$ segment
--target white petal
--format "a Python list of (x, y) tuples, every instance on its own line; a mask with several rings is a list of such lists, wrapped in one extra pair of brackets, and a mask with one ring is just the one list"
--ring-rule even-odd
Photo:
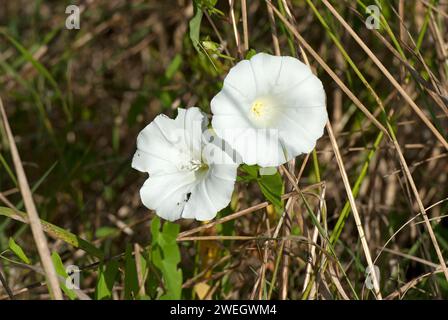
[[(138, 149), (134, 157), (132, 166), (139, 170), (149, 172), (150, 176), (146, 181), (140, 191), (141, 198), (144, 205), (150, 209), (155, 210), (160, 217), (172, 221), (182, 218), (195, 218), (199, 220), (208, 220), (214, 217), (218, 211), (227, 206), (230, 201), (236, 177), (237, 165), (233, 160), (231, 154), (233, 150), (224, 150), (220, 148), (219, 139), (212, 134), (210, 138), (213, 143), (208, 143), (203, 151), (203, 145), (207, 139), (205, 128), (207, 124), (207, 119), (198, 108), (191, 108), (187, 110), (179, 109), (178, 115), (174, 121), (164, 116), (159, 116), (139, 134), (137, 141)], [(208, 169), (195, 166), (202, 163), (208, 164)]]
[(237, 156), (241, 156), (243, 162), (250, 165), (257, 164), (264, 167), (275, 166), (285, 162), (291, 158), (286, 159), (280, 139), (279, 130), (275, 128), (273, 129), (247, 128), (243, 129), (235, 128), (233, 129), (224, 129), (220, 131), (217, 130), (217, 134), (221, 133), (221, 138), (227, 142), (236, 151)]
[(279, 133), (289, 154), (296, 156), (303, 153), (310, 153), (315, 146), (316, 140), (322, 136), (324, 131), (324, 127), (328, 119), (326, 107), (326, 96), (321, 81), (313, 75), (309, 77), (296, 88), (291, 90), (282, 96), (282, 106), (279, 107), (279, 115), (277, 127), (279, 128)]
[(258, 53), (251, 58), (250, 61), (253, 70), (256, 86), (257, 92), (257, 96), (262, 96), (267, 95), (276, 84), (278, 79), (281, 74), (283, 61), (285, 57), (276, 56), (263, 53)]
[(292, 158), (291, 154), (286, 152), (278, 131), (277, 129), (271, 129), (269, 130), (258, 130), (256, 144), (257, 142), (257, 163), (262, 167), (274, 167), (286, 162)]
[[(215, 135), (213, 135), (208, 143), (203, 147), (202, 154), (202, 158), (205, 164), (206, 164), (210, 167), (214, 165), (228, 165), (233, 166), (240, 163), (239, 159), (235, 153), (235, 151), (231, 148), (229, 144)], [(232, 178), (235, 179), (235, 177)]]
[(232, 67), (224, 80), (223, 88), (228, 86), (239, 92), (241, 96), (242, 96), (249, 100), (253, 100), (257, 93), (257, 89), (252, 66), (249, 60), (242, 60)]
[(316, 141), (313, 137), (310, 132), (307, 131), (303, 125), (303, 119), (297, 119), (292, 112), (288, 112), (282, 119), (283, 126), (279, 134), (281, 138), (282, 143), (288, 155), (296, 156), (305, 153), (309, 153), (314, 148)]
[(212, 119), (212, 125), (217, 135), (222, 139), (230, 143), (231, 146), (235, 149), (232, 142), (240, 136), (242, 132), (244, 132), (249, 129), (252, 129), (253, 127), (245, 117), (241, 115), (227, 115), (215, 114)]
[[(212, 124), (218, 136), (229, 143), (242, 157), (243, 161), (248, 164), (258, 164), (262, 166), (277, 166), (289, 160), (302, 153), (310, 152), (314, 147), (318, 138), (322, 136), (324, 127), (328, 117), (326, 109), (326, 97), (321, 81), (313, 74), (310, 68), (294, 57), (278, 57), (260, 53), (251, 58), (250, 62), (251, 70), (245, 61), (238, 64), (238, 68), (232, 69), (229, 81), (225, 80), (222, 91), (212, 100), (212, 110), (214, 114)], [(276, 135), (268, 135), (258, 132), (260, 128), (274, 130)], [(249, 97), (238, 93), (246, 91), (255, 91), (257, 95)], [(252, 81), (249, 75), (249, 70), (252, 74)]]
[(177, 130), (172, 120), (163, 115), (159, 115), (156, 119), (144, 128), (139, 134), (137, 138), (137, 151), (133, 158), (132, 167), (140, 171), (156, 173), (163, 172), (172, 172), (176, 170), (176, 161), (178, 154), (178, 150), (174, 148), (171, 141), (172, 139), (170, 132)]
[(224, 208), (230, 203), (236, 177), (237, 165), (213, 165), (209, 167), (209, 171), (199, 184), (197, 184), (192, 191), (189, 201), (186, 203), (184, 211), (181, 216), (184, 218), (194, 218), (200, 221), (205, 221), (213, 219), (220, 210)]
[(217, 95), (212, 98), (211, 105), (212, 113), (215, 115), (227, 115), (247, 117), (247, 113), (249, 110), (251, 103), (251, 101), (243, 95), (232, 86), (229, 86), (225, 84), (222, 89)]
[(179, 108), (178, 115), (175, 120), (169, 118), (163, 114), (158, 116), (140, 132), (137, 138), (137, 151), (134, 156), (132, 163), (132, 167), (143, 172), (148, 172), (152, 174), (171, 173), (178, 171), (181, 162), (196, 152), (200, 152), (202, 131), (202, 127), (207, 120), (198, 108), (190, 108), (186, 110)]
[(196, 179), (194, 173), (190, 172), (176, 172), (178, 173), (152, 176), (147, 179), (140, 191), (141, 198), (144, 205), (148, 208), (156, 211), (157, 215), (167, 220), (172, 221), (176, 220), (180, 218), (189, 194), (196, 184)]
[(202, 174), (200, 181), (194, 188), (191, 193), (191, 197), (185, 206), (185, 210), (182, 214), (182, 218), (194, 218), (201, 221), (210, 220), (216, 216), (217, 212), (224, 208), (230, 203), (231, 197), (233, 191), (237, 173), (238, 164), (235, 163), (231, 153), (234, 150), (226, 150), (221, 143), (222, 141), (215, 136), (213, 142), (207, 144), (204, 148), (202, 154), (202, 158), (208, 165), (208, 171)]
[(278, 97), (282, 107), (293, 108), (304, 108), (321, 107), (325, 107), (326, 103), (326, 97), (324, 89), (321, 81), (317, 77), (312, 74), (299, 84), (285, 91), (280, 95)]
[(281, 66), (277, 76), (275, 84), (276, 88), (275, 87), (276, 92), (286, 91), (296, 87), (309, 77), (313, 75), (310, 69), (307, 65), (303, 63), (299, 60), (295, 58), (287, 56), (283, 56), (281, 62)]
[(182, 144), (187, 145), (190, 152), (194, 154), (200, 152), (201, 147), (202, 135), (203, 131), (206, 127), (208, 123), (208, 120), (204, 113), (202, 113), (198, 107), (192, 107), (188, 109), (179, 108), (178, 115), (175, 120), (177, 126), (182, 133), (177, 136), (180, 138)]

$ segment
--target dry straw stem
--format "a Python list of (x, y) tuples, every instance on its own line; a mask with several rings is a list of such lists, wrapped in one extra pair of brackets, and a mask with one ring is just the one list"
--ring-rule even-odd
[[(305, 192), (301, 191), (297, 183), (294, 182), (294, 177), (282, 166), (281, 165), (282, 170), (288, 179), (292, 184), (296, 192), (300, 194), (310, 215), (314, 215), (309, 207), (309, 206), (306, 201), (304, 196)], [(320, 234), (322, 235), (327, 239), (331, 253), (336, 258), (334, 250), (331, 243), (327, 237), (326, 238), (327, 231), (321, 227), (319, 227), (319, 223), (317, 219), (318, 218), (314, 216), (314, 218), (311, 218), (315, 221), (314, 223), (316, 227), (318, 227)], [(341, 270), (344, 274), (348, 281), (348, 279), (344, 271), (344, 269), (340, 263), (338, 259), (334, 260), (337, 262)], [(318, 245), (309, 241), (307, 241), (308, 244), (312, 244), (318, 247)], [(353, 292), (356, 296), (356, 292), (355, 292), (353, 287), (349, 284)], [(321, 183), (322, 186), (325, 183)], [(321, 249), (322, 253), (324, 250)], [(311, 194), (315, 196), (317, 195), (313, 194)]]
[[(408, 225), (412, 222), (419, 217), (420, 217), (421, 213), (418, 214), (410, 219), (405, 223), (396, 231), (392, 234), (389, 238), (380, 249), (375, 259), (374, 260), (374, 264), (378, 260), (381, 254), (386, 248), (389, 243)], [(447, 201), (448, 201), (448, 197), (444, 199), (440, 200), (426, 208), (425, 207), (426, 212), (434, 207), (439, 205)], [(440, 219), (447, 216), (441, 216), (434, 218), (429, 220)], [(418, 222), (414, 224), (418, 224), (422, 222)]]
[(249, 49), (249, 39), (248, 30), (247, 11), (247, 7), (246, 0), (241, 0), (242, 15), (243, 23), (243, 27), (244, 45), (244, 49), (246, 53)]
[(403, 299), (405, 294), (412, 288), (414, 287), (423, 280), (428, 277), (443, 272), (441, 271), (443, 270), (439, 269), (432, 272), (426, 273), (415, 278), (410, 281), (401, 287), (397, 290), (390, 294), (384, 299), (389, 300), (391, 300), (397, 298), (395, 297), (400, 297), (400, 299)]
[[(332, 13), (341, 23), (353, 37), (368, 55), (375, 63), (410, 105), (417, 114), (434, 134), (443, 145), (444, 147), (448, 149), (448, 145), (446, 141), (411, 98), (372, 52), (339, 14), (326, 0), (322, 0), (327, 7)], [(428, 218), (422, 201), (415, 183), (405, 159), (400, 146), (389, 124), (390, 133), (389, 137), (391, 138), (399, 157), (399, 159), (406, 177), (410, 185), (413, 194), (417, 202), (420, 212), (422, 215), (427, 229), (446, 279), (448, 280), (448, 270), (443, 256), (430, 222)]]
[[(211, 222), (189, 230), (179, 233), (178, 238), (177, 236), (177, 241), (183, 241), (186, 237), (212, 227), (216, 225), (230, 221), (248, 214), (259, 210), (267, 207), (270, 203), (266, 201), (266, 202), (261, 203), (251, 207), (244, 209), (232, 214)], [(293, 196), (297, 196), (296, 192), (292, 192), (283, 196), (282, 199), (287, 199)]]
[(14, 295), (11, 289), (8, 284), (7, 280), (5, 279), (3, 275), (3, 271), (1, 265), (0, 266), (0, 282), (3, 286), (6, 291), (8, 296), (10, 300), (14, 300)]
[(1, 98), (0, 99), (0, 110), (4, 126), (9, 143), (20, 189), (27, 212), (32, 232), (45, 274), (50, 294), (55, 300), (63, 300), (62, 293), (54, 266), (52, 262), (46, 238), (42, 229), (42, 227), (27, 179), (14, 139)]
[(257, 240), (260, 239), (259, 237), (251, 236), (197, 236), (193, 237), (183, 237), (177, 241), (211, 241), (209, 240), (223, 241), (227, 240), (240, 241)]
[[(361, 220), (355, 201), (349, 181), (346, 173), (341, 155), (335, 138), (333, 132), (330, 122), (327, 122), (326, 126), (335, 155), (336, 159), (342, 178), (346, 192), (348, 197), (355, 221), (365, 256), (370, 269), (375, 271), (368, 245), (363, 228)], [(379, 289), (379, 283), (375, 272), (370, 272), (373, 280), (375, 294), (378, 299), (382, 299), (381, 293)]]
[[(394, 146), (399, 156), (399, 159), (417, 202), (428, 230), (430, 237), (447, 280), (448, 280), (448, 271), (444, 259), (428, 218), (414, 181), (401, 150), (392, 130), (390, 132), (384, 128), (380, 123), (379, 127), (376, 120), (376, 122), (371, 119), (371, 115), (369, 111), (366, 112), (362, 109), (366, 108), (362, 104), (334, 73), (322, 59), (300, 35), (278, 10), (268, 2), (268, 3), (279, 17), (304, 47), (317, 61), (325, 70), (337, 83), (341, 88), (351, 99), (367, 116), (371, 121), (375, 123), (378, 128), (383, 131), (394, 144)], [(403, 94), (415, 105), (412, 99), (406, 93), (396, 81), (392, 78), (400, 89), (396, 89)], [(443, 138), (442, 144), (446, 147), (446, 142)], [(421, 111), (417, 106), (417, 110), (423, 115)]]
[[(365, 256), (370, 269), (370, 270), (374, 270), (372, 259), (365, 235), (360, 216), (358, 212), (348, 177), (342, 159), (330, 122), (327, 122), (326, 126), (335, 155), (344, 185), (353, 214)], [(333, 73), (332, 77), (344, 91), (345, 91), (341, 84), (347, 89), (346, 93), (353, 96), (360, 103), (355, 103), (362, 111), (363, 107), (367, 110), (362, 104), (343, 83), (331, 70), (305, 40), (302, 38), (301, 44), (317, 59), (320, 64), (327, 67), (326, 72), (330, 71)], [(374, 271), (371, 273), (374, 287), (374, 292), (377, 299), (382, 299), (381, 293), (379, 287), (379, 282)], [(290, 24), (288, 27), (297, 38), (301, 38), (299, 33)], [(385, 128), (380, 124), (380, 129), (390, 137)], [(274, 8), (275, 11), (286, 24), (284, 17)], [(369, 111), (366, 112), (370, 120), (369, 114), (371, 115)], [(309, 66), (309, 63), (307, 59), (306, 61)], [(305, 57), (307, 56), (303, 51)]]
[(138, 281), (139, 291), (139, 295), (143, 296), (146, 295), (145, 285), (147, 277), (149, 272), (147, 268), (147, 271), (146, 269), (144, 274), (143, 275), (142, 264), (141, 248), (138, 243), (134, 243), (134, 254)]
[(229, 0), (230, 12), (231, 19), (234, 33), (235, 41), (238, 53), (241, 58), (242, 56), (242, 55), (240, 43), (240, 38), (237, 26), (234, 10), (234, 4), (235, 0)]
[[(259, 210), (265, 208), (271, 204), (267, 201), (256, 205), (239, 211), (219, 219), (211, 222), (189, 230), (179, 233), (178, 238), (177, 236), (177, 241), (182, 241), (186, 237), (212, 227), (216, 225), (230, 221), (248, 214)], [(292, 197), (296, 197), (298, 196), (297, 192), (291, 192), (282, 196), (282, 200), (288, 199)], [(309, 190), (320, 186), (322, 183), (317, 183), (303, 188), (302, 191)]]
[[(280, 300), (286, 300), (288, 292), (289, 270), (290, 259), (289, 255), (282, 252), (283, 255), (282, 260), (281, 281)], [(289, 198), (286, 205), (284, 212), (281, 218), (278, 227), (278, 231), (281, 225), (283, 227), (283, 232), (285, 237), (289, 236), (291, 232), (291, 216), (292, 204), (293, 198)], [(280, 57), (281, 53), (276, 32), (275, 18), (272, 9), (268, 4), (267, 9), (268, 13), (271, 23), (271, 27), (274, 50), (276, 55)], [(288, 168), (292, 170), (292, 174), (294, 174), (295, 158), (288, 162)], [(284, 251), (289, 251), (291, 245), (290, 241), (285, 241), (284, 246), (282, 246)], [(296, 182), (297, 184), (299, 180), (301, 175), (300, 172)], [(288, 185), (288, 191), (291, 189)], [(255, 291), (256, 287), (254, 287), (254, 295)], [(287, 7), (286, 3), (285, 5), (286, 9)]]
[(280, 11), (276, 8), (268, 1), (267, 3), (273, 10), (278, 17), (297, 39), (300, 43), (313, 57), (323, 68), (353, 102), (366, 116), (372, 123), (388, 137), (390, 138), (389, 132), (350, 90), (336, 74), (324, 61), (319, 55), (305, 40), (297, 31), (286, 18), (282, 15)]
[[(410, 171), (403, 154), (401, 148), (389, 123), (388, 122), (388, 126), (390, 134), (389, 136), (391, 139), (398, 154), (400, 163), (402, 167), (406, 177), (411, 187), (413, 193), (418, 205), (420, 211), (422, 215), (432, 242), (443, 270), (446, 278), (448, 281), (448, 271), (446, 267), (445, 262), (438, 243), (429, 220), (426, 214), (424, 207), (413, 178)], [(397, 89), (402, 94), (404, 93), (409, 100), (413, 102), (412, 98), (408, 96), (403, 88), (403, 92)], [(395, 83), (402, 89), (400, 85), (395, 80), (392, 76), (390, 76)], [(368, 49), (362, 41), (358, 36), (359, 41)], [(343, 27), (350, 28), (346, 22)], [(387, 69), (379, 67), (384, 73), (383, 69), (388, 73)], [(378, 97), (377, 100), (382, 105), (381, 101)], [(421, 112), (419, 108), (417, 106), (417, 111)], [(370, 54), (374, 56), (372, 52), (370, 50)], [(379, 61), (375, 56), (375, 59), (379, 62)], [(378, 96), (372, 91), (376, 97)], [(334, 15), (338, 13), (335, 13), (332, 11)], [(338, 17), (343, 20), (340, 16)]]
[(341, 16), (327, 0), (321, 0), (325, 5), (338, 20), (349, 33), (372, 60), (383, 73), (402, 96), (408, 103), (414, 111), (442, 144), (448, 151), (448, 143), (432, 123), (426, 116), (423, 112), (395, 79), (392, 75), (387, 69), (356, 33)]
[[(289, 270), (290, 258), (288, 254), (283, 254), (281, 276), (281, 282), (282, 284), (280, 292), (280, 300), (286, 300), (288, 292)], [(293, 213), (291, 212), (293, 208), (293, 198), (289, 198), (284, 211), (284, 216), (283, 233), (284, 237), (288, 238), (291, 233), (291, 224)], [(292, 175), (294, 173), (295, 160), (293, 158), (288, 164), (288, 169), (292, 171)], [(284, 246), (284, 251), (289, 251), (291, 246), (291, 241), (285, 241)], [(292, 189), (289, 185), (287, 190)], [(298, 183), (298, 179), (294, 182)]]
[[(302, 295), (305, 291), (311, 278), (313, 270), (313, 265), (316, 261), (316, 247), (314, 246), (310, 246), (310, 258), (307, 262), (306, 266), (306, 270), (305, 274), (306, 274), (303, 286), (302, 293)], [(324, 183), (319, 199), (319, 207), (317, 217), (317, 221), (320, 223), (321, 216), (322, 210), (325, 210), (324, 207), (325, 192), (326, 188)], [(319, 235), (319, 231), (317, 227), (315, 225), (312, 236), (312, 242), (317, 244), (317, 240)]]
[(400, 147), (396, 139), (393, 139), (393, 141), (401, 162), (403, 166), (403, 169), (411, 187), (413, 193), (418, 205), (420, 212), (422, 215), (427, 229), (434, 247), (446, 279), (448, 282), (448, 270), (443, 256), (440, 247), (438, 243), (425, 209), (417, 188), (411, 174), (408, 166), (401, 151)]
[[(351, 207), (353, 213), (365, 256), (370, 269), (370, 270), (374, 270), (372, 259), (360, 218), (352, 191), (343, 163), (336, 140), (332, 130), (331, 125), (328, 121), (326, 126), (337, 161)], [(365, 113), (386, 135), (390, 137), (388, 132), (351, 92), (328, 66), (300, 35), (297, 31), (283, 16), (277, 9), (268, 2), (279, 17), (291, 31), (293, 34), (301, 43), (315, 58), (346, 93), (355, 103), (361, 110), (365, 111)], [(376, 299), (382, 299), (381, 293), (379, 287), (379, 283), (377, 278), (375, 272), (371, 273), (373, 281)], [(358, 103), (355, 102), (356, 99)]]
[(420, 0), (420, 2), (421, 2), (426, 6), (430, 8), (435, 11), (441, 15), (446, 18), (448, 18), (448, 14), (442, 11), (430, 3), (425, 0)]
[(275, 55), (279, 56), (281, 55), (280, 50), (279, 43), (276, 26), (275, 21), (275, 17), (271, 6), (267, 2), (267, 7), (269, 18), (271, 30), (273, 44), (274, 50)]

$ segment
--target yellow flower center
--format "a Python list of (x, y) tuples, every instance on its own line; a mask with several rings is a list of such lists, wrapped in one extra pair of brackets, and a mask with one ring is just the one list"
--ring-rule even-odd
[(266, 112), (266, 106), (265, 102), (258, 100), (257, 100), (252, 104), (251, 109), (252, 114), (259, 118)]
[(276, 108), (277, 102), (271, 97), (262, 97), (255, 99), (251, 105), (249, 115), (254, 125), (258, 127), (268, 127), (272, 125), (275, 121), (278, 115), (278, 108)]

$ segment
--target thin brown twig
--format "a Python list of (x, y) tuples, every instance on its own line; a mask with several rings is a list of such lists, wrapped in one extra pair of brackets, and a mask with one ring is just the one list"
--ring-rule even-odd
[(17, 147), (15, 143), (14, 139), (1, 98), (0, 99), (0, 110), (3, 120), (4, 126), (9, 143), (11, 153), (16, 171), (18, 181), (24, 203), (27, 211), (31, 229), (47, 281), (50, 294), (54, 299), (59, 300), (63, 299), (62, 293), (54, 266), (52, 262), (48, 245), (39, 217), (32, 195)]
[(448, 270), (441, 250), (427, 215), (426, 210), (421, 199), (417, 188), (406, 161), (398, 143), (396, 139), (393, 139), (393, 141), (400, 159), (400, 161), (403, 165), (403, 169), (411, 188), (413, 194), (417, 202), (420, 212), (424, 218), (426, 228), (430, 236), (432, 242), (440, 263), (441, 267), (444, 272), (445, 277), (448, 282)]
[(420, 0), (424, 5), (435, 11), (441, 15), (446, 18), (448, 18), (448, 13), (446, 13), (436, 7), (427, 1), (425, 0)]
[[(190, 235), (212, 227), (216, 225), (224, 223), (235, 219), (264, 208), (271, 204), (267, 201), (256, 205), (239, 211), (235, 213), (231, 214), (227, 216), (211, 222), (192, 229), (179, 233), (177, 239), (179, 240), (185, 237)], [(282, 196), (282, 200), (290, 199), (288, 198), (292, 197), (296, 197), (298, 196), (296, 192), (292, 192), (286, 194)], [(303, 188), (302, 190), (308, 190), (316, 187), (321, 185), (321, 183), (315, 183), (317, 184), (310, 185)]]
[(249, 49), (249, 38), (248, 29), (247, 10), (247, 5), (246, 0), (241, 0), (242, 17), (243, 23), (243, 28), (244, 46), (244, 50), (246, 53)]
[(234, 10), (234, 4), (235, 0), (229, 0), (230, 13), (232, 24), (235, 40), (236, 45), (239, 56), (242, 58), (242, 55), (240, 42), (240, 38), (237, 26)]
[(186, 237), (178, 238), (177, 240), (178, 242), (189, 241), (204, 241), (217, 240), (221, 241), (230, 240), (237, 240), (241, 241), (254, 240), (259, 239), (259, 237), (253, 236), (190, 236), (192, 237), (187, 236)]
[(408, 291), (416, 285), (421, 281), (427, 277), (430, 276), (440, 273), (444, 272), (443, 271), (442, 269), (437, 269), (437, 270), (418, 276), (399, 288), (399, 289), (393, 292), (386, 297), (384, 298), (387, 300), (391, 300), (397, 297), (398, 296), (404, 295)]
[(417, 262), (431, 267), (435, 269), (439, 269), (437, 268), (441, 267), (437, 264), (427, 260), (409, 254), (403, 253), (399, 251), (387, 248), (382, 248), (383, 251), (390, 253), (394, 255), (398, 256)]
[(6, 279), (3, 275), (2, 268), (0, 264), (0, 281), (4, 288), (10, 300), (15, 300), (14, 295), (8, 284), (8, 283)]
[(373, 272), (374, 268), (369, 248), (360, 217), (348, 178), (338, 146), (335, 138), (333, 132), (330, 122), (327, 122), (326, 128), (330, 138), (332, 146), (333, 146), (335, 155), (344, 185), (350, 204), (355, 221), (356, 226), (358, 231), (362, 246), (366, 259), (370, 269), (374, 286), (375, 295), (378, 299), (382, 299), (382, 298), (379, 286), (379, 282), (374, 271)]
[[(404, 169), (407, 180), (408, 180), (415, 198), (416, 198), (419, 208), (423, 216), (432, 242), (435, 249), (445, 275), (448, 281), (448, 272), (438, 243), (426, 214), (422, 203), (413, 179), (397, 141), (391, 134), (386, 130), (385, 134), (393, 141), (396, 150), (399, 156), (399, 159)], [(321, 58), (289, 23), (275, 7), (270, 4), (278, 16), (291, 31), (294, 35), (332, 77), (336, 81), (335, 74), (333, 77), (332, 72)], [(373, 54), (345, 21), (326, 0), (322, 0), (343, 25), (364, 49), (365, 51), (370, 53), (369, 58)], [(391, 76), (387, 78), (395, 85), (399, 85), (396, 88), (410, 104), (415, 109), (416, 113), (421, 115), (423, 113), (404, 90), (388, 72), (383, 67), (385, 74)], [(357, 99), (353, 99), (353, 94), (345, 87), (348, 91), (344, 90), (344, 84), (339, 80), (338, 84), (349, 96), (356, 105), (360, 107), (359, 103), (356, 102)], [(443, 137), (439, 139), (446, 149), (448, 145)], [(376, 62), (381, 64), (375, 56)], [(381, 129), (384, 133), (385, 128), (383, 127)], [(429, 127), (432, 126), (431, 122)], [(371, 113), (368, 112), (366, 115)]]
[(388, 137), (390, 138), (388, 131), (364, 105), (350, 90), (344, 83), (340, 78), (325, 62), (320, 56), (308, 43), (297, 31), (290, 23), (281, 13), (278, 9), (273, 6), (270, 2), (267, 2), (271, 7), (275, 13), (301, 44), (314, 58), (323, 68), (353, 102), (366, 116), (372, 123)]
[[(356, 33), (349, 25), (345, 20), (330, 3), (326, 0), (321, 0), (324, 4), (349, 33), (366, 53), (369, 57), (377, 66), (391, 83), (408, 103), (417, 115), (421, 119), (434, 135), (442, 144), (448, 151), (448, 143), (443, 136), (432, 123), (427, 117), (424, 113), (414, 101), (406, 92), (403, 88), (381, 62)], [(448, 278), (448, 272), (447, 275)]]
[(275, 55), (280, 56), (281, 54), (279, 43), (276, 26), (274, 12), (273, 14), (273, 10), (269, 4), (267, 2), (267, 7), (270, 24), (272, 37), (273, 44), (274, 50)]

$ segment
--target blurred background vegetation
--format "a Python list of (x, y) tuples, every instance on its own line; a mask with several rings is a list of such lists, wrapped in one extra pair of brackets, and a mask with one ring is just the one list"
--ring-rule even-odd
[[(44, 226), (58, 275), (66, 277), (64, 265), (79, 265), (82, 292), (92, 299), (158, 299), (163, 298), (208, 299), (374, 299), (374, 294), (365, 287), (367, 260), (347, 195), (353, 193), (372, 258), (380, 273), (380, 290), (383, 298), (448, 299), (448, 285), (436, 246), (447, 260), (448, 252), (448, 165), (446, 143), (448, 128), (448, 2), (440, 0), (390, 1), (331, 1), (333, 7), (373, 53), (368, 55), (324, 1), (304, 0), (247, 1), (207, 0), (97, 0), (75, 1), (37, 0), (0, 1), (0, 92), (41, 220), (50, 222)], [(268, 178), (258, 176), (256, 167), (242, 167), (231, 205), (218, 214), (218, 223), (212, 226), (193, 221), (163, 222), (141, 205), (138, 191), (147, 176), (130, 169), (137, 133), (159, 113), (175, 116), (177, 107), (197, 106), (210, 114), (209, 100), (218, 92), (231, 65), (257, 52), (295, 56), (309, 63), (322, 80), (327, 94), (328, 109), (336, 143), (326, 133), (311, 155), (303, 155)], [(4, 126), (0, 123), (0, 266), (0, 299), (49, 299), (32, 233), (27, 223), (24, 206)], [(73, 3), (81, 8), (80, 30), (66, 30), (66, 7)], [(381, 8), (380, 29), (366, 29), (366, 7), (372, 3)], [(343, 170), (347, 173), (351, 189), (341, 179), (341, 165), (335, 157), (335, 148), (340, 150)], [(294, 33), (303, 38), (323, 60), (316, 60)], [(385, 132), (369, 119), (359, 102), (380, 122)], [(298, 193), (285, 171), (296, 177), (303, 193)], [(75, 292), (63, 286), (66, 298), (79, 298)], [(425, 225), (418, 202), (424, 205), (428, 219)], [(386, 74), (390, 73), (404, 92), (397, 90)], [(408, 99), (414, 100), (418, 111), (410, 106)], [(196, 233), (180, 233), (199, 227)], [(322, 62), (335, 74), (330, 76)], [(333, 77), (345, 83), (345, 90)], [(378, 68), (375, 57), (385, 66)], [(423, 123), (420, 111), (430, 124)], [(397, 144), (404, 157), (400, 159)]]

